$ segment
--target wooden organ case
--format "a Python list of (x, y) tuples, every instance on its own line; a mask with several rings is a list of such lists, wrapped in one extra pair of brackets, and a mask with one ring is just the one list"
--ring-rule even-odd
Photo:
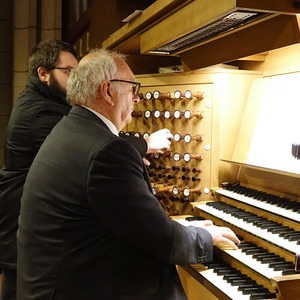
[(151, 155), (147, 157), (150, 162), (149, 173), (154, 193), (169, 216), (183, 223), (189, 223), (186, 216), (203, 219), (210, 219), (217, 225), (229, 227), (234, 230), (242, 242), (238, 250), (215, 249), (214, 262), (207, 264), (178, 266), (179, 275), (189, 300), (204, 299), (237, 299), (300, 299), (300, 276), (297, 272), (298, 267), (297, 255), (300, 251), (300, 176), (250, 164), (243, 158), (251, 147), (250, 138), (245, 137), (254, 132), (258, 117), (253, 117), (252, 111), (261, 111), (263, 104), (255, 102), (249, 105), (249, 98), (256, 98), (257, 94), (253, 87), (261, 86), (262, 75), (258, 72), (208, 68), (207, 70), (184, 73), (145, 75), (137, 75), (137, 81), (141, 82), (141, 100), (135, 108), (132, 121), (124, 130), (127, 134), (146, 135), (165, 127), (170, 129), (174, 136), (170, 151), (162, 155)]

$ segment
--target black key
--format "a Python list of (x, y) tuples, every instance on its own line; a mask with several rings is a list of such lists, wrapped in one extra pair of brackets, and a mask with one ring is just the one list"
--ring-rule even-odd
[(220, 269), (218, 270), (217, 270), (212, 271), (218, 275), (233, 274), (236, 272), (234, 270), (226, 269)]
[(282, 261), (277, 262), (273, 262), (269, 263), (269, 267), (271, 268), (282, 265), (286, 265), (290, 264), (291, 265), (295, 265), (291, 262), (287, 262), (287, 261), (283, 259)]
[(218, 270), (229, 269), (233, 269), (231, 266), (225, 263), (213, 263), (209, 264), (211, 266), (215, 269), (213, 270)]
[(267, 252), (263, 250), (265, 249), (253, 248), (255, 249), (249, 249), (245, 251), (246, 256), (247, 255), (251, 255), (259, 253), (263, 254), (261, 253), (265, 253)]
[(256, 254), (256, 255), (269, 253), (268, 250), (261, 248), (260, 250), (258, 247), (257, 251), (253, 250), (254, 251), (250, 250), (249, 252), (246, 252), (246, 254), (252, 255), (252, 256)]
[(243, 291), (244, 289), (249, 288), (260, 286), (261, 286), (263, 285), (258, 285), (255, 281), (255, 284), (243, 284), (239, 285), (238, 289), (239, 291)]
[(282, 228), (282, 225), (278, 224), (273, 224), (275, 225), (271, 225), (267, 230), (269, 232), (273, 232), (277, 230), (278, 229)]
[(285, 269), (282, 271), (282, 275), (288, 275), (297, 274), (299, 273), (295, 271), (295, 268), (291, 268), (293, 269)]
[(261, 229), (267, 229), (274, 223), (264, 223), (259, 226)]
[(280, 237), (284, 237), (285, 235), (289, 233), (294, 232), (294, 230), (292, 229), (287, 229), (285, 230), (280, 232), (279, 235)]
[(298, 235), (292, 235), (288, 237), (288, 240), (291, 241), (300, 241), (300, 234), (296, 234)]
[(273, 267), (274, 271), (282, 271), (286, 269), (293, 268), (295, 267), (293, 266), (291, 266), (291, 265), (287, 263), (288, 264), (284, 264)]
[(267, 257), (263, 258), (259, 261), (263, 264), (267, 264), (271, 262), (278, 262), (282, 261), (282, 258), (280, 257)]
[(251, 295), (257, 293), (269, 293), (269, 290), (267, 288), (263, 287), (255, 287), (251, 288), (245, 289), (241, 292), (245, 295)]
[(247, 217), (243, 218), (244, 221), (248, 223), (252, 223), (256, 220), (258, 220), (258, 217), (256, 217), (250, 216), (252, 217)]
[(263, 228), (267, 228), (269, 226), (274, 224), (273, 222), (266, 220), (262, 220), (260, 221), (256, 221), (252, 224), (255, 226)]
[(211, 262), (213, 263), (209, 263), (208, 262), (207, 267), (211, 269), (223, 266), (224, 268), (224, 264), (219, 263), (215, 262)]
[(269, 230), (274, 234), (277, 234), (286, 230), (290, 230), (290, 228), (286, 226), (281, 226), (277, 228), (274, 228), (273, 230)]
[[(247, 246), (252, 245), (256, 245), (254, 243), (243, 240), (242, 239), (239, 245), (239, 247)], [(240, 238), (241, 240), (241, 237)]]
[(238, 278), (242, 276), (247, 277), (248, 277), (248, 276), (239, 272), (235, 274), (225, 274), (223, 277), (224, 281), (225, 280), (232, 278)]
[(268, 252), (268, 251), (264, 253), (261, 253), (253, 254), (253, 258), (258, 259), (263, 258), (261, 257), (266, 257), (275, 256), (276, 254), (272, 252)]
[(238, 277), (232, 277), (226, 278), (226, 281), (229, 283), (236, 282), (238, 280), (245, 280), (250, 278), (246, 276), (240, 276)]
[(259, 248), (256, 246), (249, 246), (241, 248), (241, 252), (247, 252), (249, 250), (256, 250)]
[(233, 286), (240, 286), (242, 284), (256, 284), (256, 282), (254, 280), (250, 279), (246, 278), (248, 279), (239, 279), (235, 281), (232, 281), (231, 284)]
[(289, 239), (289, 237), (296, 236), (298, 236), (299, 238), (300, 234), (299, 232), (292, 231), (294, 232), (292, 232), (283, 234), (282, 237), (285, 239)]
[(250, 300), (256, 300), (271, 299), (277, 299), (277, 298), (276, 294), (268, 292), (269, 293), (255, 293), (250, 296)]
[(255, 254), (251, 257), (255, 258), (255, 259), (260, 261), (261, 259), (270, 257), (274, 257), (275, 254), (273, 253), (266, 252), (268, 253), (263, 253)]
[(290, 236), (294, 236), (295, 235), (300, 236), (300, 232), (299, 231), (291, 230), (293, 231), (286, 233), (282, 235), (286, 237)]

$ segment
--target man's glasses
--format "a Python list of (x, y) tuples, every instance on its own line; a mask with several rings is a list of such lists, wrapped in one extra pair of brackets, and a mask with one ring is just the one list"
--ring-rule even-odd
[(61, 67), (53, 67), (52, 69), (64, 70), (67, 75), (69, 76), (72, 69), (73, 68)]
[(125, 80), (117, 79), (113, 79), (109, 81), (112, 82), (121, 82), (128, 83), (132, 85), (132, 92), (134, 96), (138, 96), (139, 94), (141, 84), (142, 83), (129, 81)]

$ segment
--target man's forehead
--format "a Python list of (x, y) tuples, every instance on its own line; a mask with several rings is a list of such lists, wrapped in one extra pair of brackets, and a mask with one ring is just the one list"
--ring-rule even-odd
[(126, 79), (134, 81), (135, 77), (127, 63), (122, 59), (118, 57), (116, 57), (114, 58), (118, 67), (119, 72), (123, 75)]
[(71, 64), (73, 67), (77, 66), (78, 62), (76, 58), (74, 57), (72, 53), (65, 51), (60, 51), (59, 55), (58, 56), (58, 62), (67, 63)]

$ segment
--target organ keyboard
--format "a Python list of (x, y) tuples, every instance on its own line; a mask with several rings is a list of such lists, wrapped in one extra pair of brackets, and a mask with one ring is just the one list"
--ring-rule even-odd
[[(181, 278), (191, 278), (201, 286), (200, 293), (204, 287), (206, 295), (205, 299), (239, 300), (246, 299), (300, 299), (300, 273), (295, 264), (299, 258), (300, 248), (300, 203), (243, 186), (238, 185), (230, 185), (223, 189), (217, 189), (213, 190), (214, 200), (197, 203), (193, 203), (196, 219), (210, 219), (217, 225), (230, 227), (239, 237), (241, 241), (238, 250), (215, 249), (214, 260), (211, 264), (200, 264), (188, 266), (180, 266), (178, 270)], [(197, 299), (196, 293), (189, 294), (187, 283), (182, 279), (183, 285), (187, 292), (189, 300)], [(185, 225), (192, 225), (193, 218), (177, 220)]]
[(229, 186), (228, 189), (223, 189), (215, 190), (215, 192), (219, 194), (251, 205), (279, 215), (300, 222), (300, 202), (294, 201), (287, 199), (282, 198), (278, 196), (272, 195), (245, 187), (239, 186)]
[[(257, 236), (262, 239), (278, 245), (283, 248), (295, 254), (298, 251), (300, 251), (300, 244), (297, 242), (300, 241), (300, 231), (294, 231), (291, 227), (284, 226), (277, 222), (273, 221), (269, 221), (268, 219), (255, 214), (235, 207), (231, 205), (221, 202), (208, 202), (205, 204), (201, 204), (196, 206), (198, 210), (202, 212), (207, 214), (208, 219), (218, 218), (236, 227), (244, 230)], [(287, 233), (293, 233), (292, 237), (296, 237), (296, 240), (289, 240), (290, 235)]]

